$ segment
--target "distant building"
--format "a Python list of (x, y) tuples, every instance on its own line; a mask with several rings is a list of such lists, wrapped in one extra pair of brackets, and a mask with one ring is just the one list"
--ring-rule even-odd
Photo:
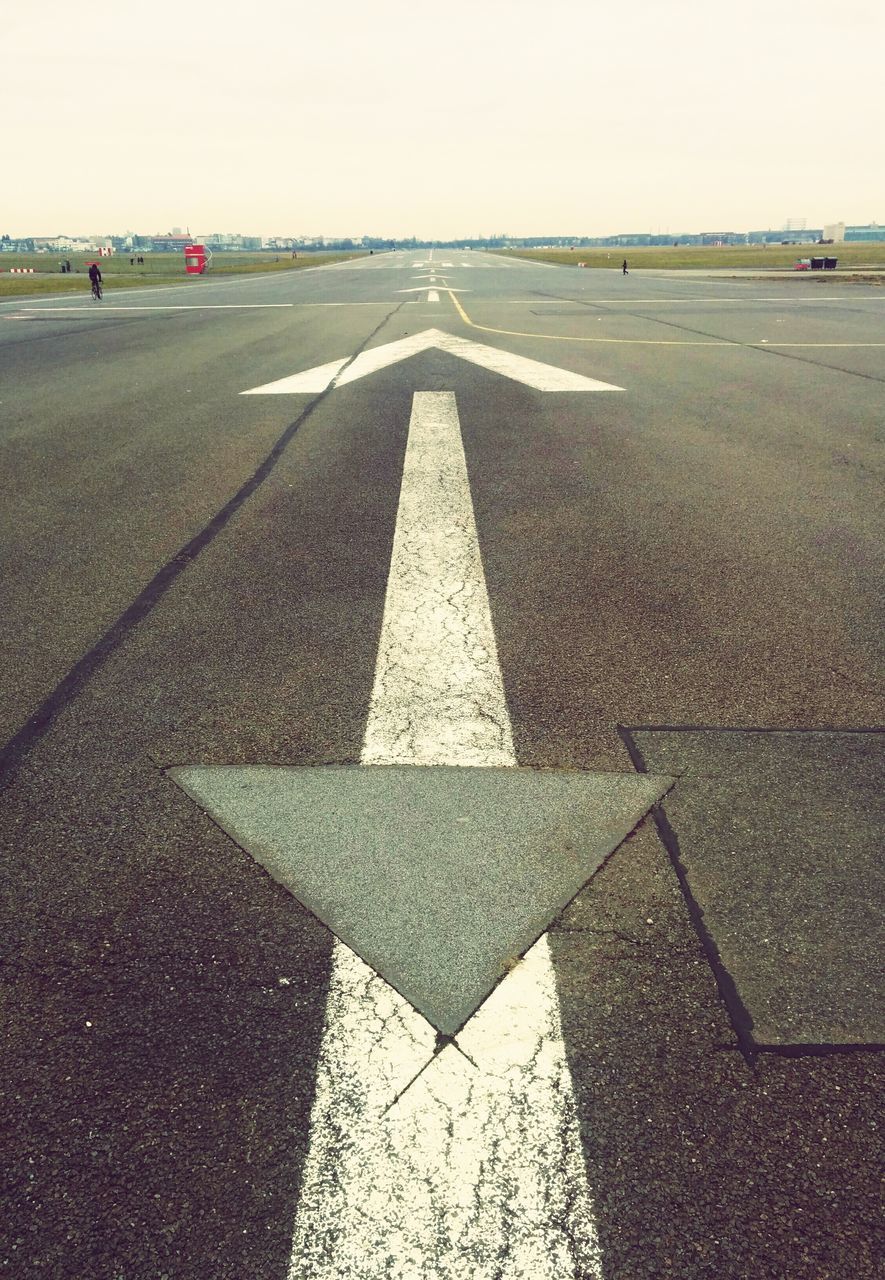
[(61, 235), (53, 237), (38, 237), (31, 240), (35, 251), (51, 250), (72, 251), (84, 247), (87, 242), (82, 239), (75, 239), (68, 236)]
[(843, 240), (847, 242), (885, 242), (885, 228), (876, 223), (865, 225), (850, 225), (845, 227)]
[(762, 231), (749, 231), (745, 237), (748, 244), (772, 244), (779, 245), (785, 243), (815, 243), (820, 240), (822, 233), (820, 229), (800, 229), (784, 228), (770, 229)]
[(261, 248), (261, 237), (253, 236), (245, 236), (239, 233), (214, 233), (206, 235), (202, 235), (196, 238), (198, 243), (203, 243), (215, 252), (224, 251), (249, 250), (256, 250)]
[(824, 226), (822, 233), (823, 240), (837, 242), (885, 242), (885, 228), (874, 222), (866, 225), (846, 225), (844, 221), (840, 221)]
[(191, 241), (191, 237), (171, 234), (148, 237), (148, 247), (155, 252), (181, 252)]

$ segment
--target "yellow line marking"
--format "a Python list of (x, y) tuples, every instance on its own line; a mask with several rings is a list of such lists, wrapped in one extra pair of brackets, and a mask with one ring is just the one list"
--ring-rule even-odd
[(507, 336), (518, 336), (534, 339), (597, 344), (638, 345), (711, 346), (722, 346), (754, 349), (775, 348), (885, 348), (885, 342), (859, 343), (792, 343), (763, 341), (755, 343), (747, 343), (736, 340), (672, 340), (628, 339), (558, 335), (507, 330), (483, 325), (471, 320), (452, 290), (446, 290), (461, 318), (467, 326), (486, 332)]

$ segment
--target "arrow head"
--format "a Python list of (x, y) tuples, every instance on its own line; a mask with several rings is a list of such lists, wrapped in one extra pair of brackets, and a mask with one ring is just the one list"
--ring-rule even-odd
[(350, 362), (345, 358), (245, 391), (240, 394), (286, 394), (324, 391), (331, 385), (342, 386), (431, 348), (436, 348), (540, 391), (623, 391), (621, 387), (448, 333), (434, 328), (363, 352)]

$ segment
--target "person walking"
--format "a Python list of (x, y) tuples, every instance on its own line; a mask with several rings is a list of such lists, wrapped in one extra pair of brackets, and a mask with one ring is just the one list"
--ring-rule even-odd
[(626, 258), (625, 258), (622, 265), (622, 269), (623, 275), (628, 274), (628, 266)]

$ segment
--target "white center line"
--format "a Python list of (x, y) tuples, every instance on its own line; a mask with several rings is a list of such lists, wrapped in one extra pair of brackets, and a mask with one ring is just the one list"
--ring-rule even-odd
[(57, 313), (87, 311), (95, 315), (111, 311), (117, 312), (130, 311), (180, 311), (222, 309), (280, 309), (294, 307), (295, 303), (263, 304), (213, 304), (209, 303), (193, 304), (176, 304), (142, 305), (134, 304), (114, 305), (103, 302), (99, 304), (94, 302), (87, 305), (47, 306), (34, 306), (25, 309), (34, 312), (53, 312)]
[[(289, 1280), (377, 1280), (491, 1280), (504, 1276), (538, 1280), (594, 1280), (602, 1271), (571, 1080), (565, 1055), (554, 976), (546, 938), (541, 938), (451, 1043), (434, 1056), (434, 1029), (342, 943), (336, 944), (301, 1195), (294, 1227)], [(424, 392), (414, 397), (375, 678), (362, 756), (362, 765), (516, 765), (454, 394)]]

